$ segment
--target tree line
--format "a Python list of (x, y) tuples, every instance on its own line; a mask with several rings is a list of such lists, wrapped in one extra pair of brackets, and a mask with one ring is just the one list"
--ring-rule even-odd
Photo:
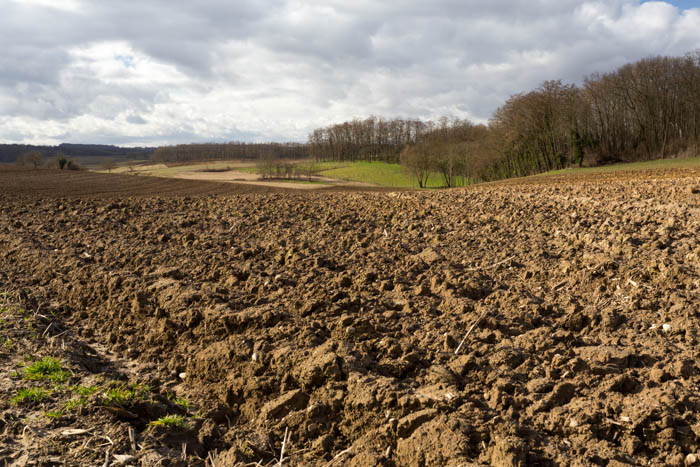
[(314, 130), (308, 137), (309, 153), (317, 159), (340, 161), (371, 160), (400, 161), (423, 187), (430, 173), (441, 173), (446, 187), (469, 182), (528, 175), (575, 165), (596, 165), (619, 161), (643, 160), (700, 154), (700, 51), (682, 57), (650, 57), (623, 66), (612, 72), (587, 76), (581, 86), (554, 81), (546, 81), (535, 90), (511, 96), (494, 114), (487, 125), (475, 124), (467, 120), (441, 118), (437, 122), (399, 119), (389, 120), (374, 116), (364, 120), (358, 119)]
[[(57, 168), (61, 170), (82, 170), (81, 165), (76, 161), (68, 158), (59, 152), (55, 158), (46, 160), (41, 152), (37, 150), (32, 150), (23, 153), (16, 158), (15, 164), (22, 167), (30, 167), (34, 169), (37, 169), (41, 167), (50, 168)], [(115, 166), (114, 158), (105, 157), (103, 160), (103, 164), (108, 162), (110, 165), (110, 170)]]
[[(613, 162), (696, 155), (700, 155), (700, 50), (682, 57), (650, 57), (623, 66), (612, 72), (587, 76), (581, 85), (564, 83), (560, 80), (545, 81), (537, 89), (511, 96), (492, 116), (487, 124), (477, 124), (468, 120), (443, 117), (435, 121), (370, 116), (316, 129), (311, 132), (306, 143), (248, 143), (244, 142), (185, 144), (153, 148), (120, 148), (113, 146), (64, 144), (54, 147), (19, 145), (0, 145), (0, 163), (18, 159), (28, 165), (37, 165), (42, 157), (66, 155), (93, 155), (139, 157), (150, 155), (152, 160), (159, 162), (242, 159), (257, 160), (266, 176), (289, 176), (291, 159), (309, 159), (315, 161), (375, 161), (400, 162), (422, 187), (430, 174), (439, 173), (448, 187), (477, 181), (528, 175), (575, 165), (595, 165)], [(306, 164), (303, 176), (309, 176), (313, 164)]]
[(581, 164), (586, 160), (592, 165), (621, 161), (645, 160), (681, 156), (698, 155), (700, 138), (700, 51), (683, 57), (651, 57), (626, 65), (613, 72), (588, 76), (581, 87), (559, 81), (547, 81), (534, 91), (513, 96), (495, 113), (489, 125), (494, 147), (493, 161), (485, 175), (491, 178), (524, 175)]
[(37, 160), (37, 154), (46, 159), (62, 156), (66, 157), (99, 156), (120, 157), (134, 159), (145, 159), (151, 156), (155, 148), (143, 147), (130, 148), (108, 145), (62, 143), (56, 146), (28, 145), (24, 144), (0, 144), (0, 162), (16, 162), (27, 154), (33, 153), (35, 155), (23, 158)]
[(287, 159), (294, 159), (309, 158), (308, 144), (290, 142), (284, 143), (260, 143), (230, 142), (228, 143), (205, 143), (183, 144), (159, 147), (154, 152), (151, 159), (157, 162), (179, 162), (205, 160), (257, 160), (274, 158)]
[(420, 141), (425, 134), (430, 131), (432, 123), (418, 120), (411, 120), (397, 119), (387, 120), (381, 117), (372, 116), (363, 120), (359, 119), (332, 125), (314, 130), (309, 136), (308, 143), (311, 155), (318, 160), (328, 160), (346, 162), (380, 160), (390, 162), (398, 162), (402, 148)]

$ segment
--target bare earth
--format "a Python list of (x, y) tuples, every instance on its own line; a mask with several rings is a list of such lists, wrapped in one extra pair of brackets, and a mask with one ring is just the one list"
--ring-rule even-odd
[(229, 171), (217, 172), (195, 171), (185, 171), (177, 173), (173, 178), (178, 178), (192, 180), (221, 182), (254, 185), (265, 186), (277, 188), (297, 189), (302, 190), (311, 190), (323, 188), (325, 185), (317, 184), (262, 180), (257, 174), (227, 170)]
[(329, 184), (335, 187), (364, 187), (371, 188), (376, 186), (371, 184), (360, 182), (339, 180), (326, 177), (314, 176), (313, 180), (319, 182), (323, 182), (323, 184), (315, 183), (291, 182), (286, 182), (282, 180), (274, 180), (262, 179), (259, 175), (255, 174), (230, 170), (220, 172), (200, 171), (184, 171), (174, 174), (172, 178), (177, 178), (193, 180), (222, 182), (231, 183), (255, 185), (280, 188), (304, 190), (312, 190), (328, 188)]
[[(132, 465), (274, 465), (284, 448), (285, 465), (352, 466), (692, 465), (700, 447), (700, 368), (698, 364), (700, 300), (700, 172), (677, 170), (590, 177), (532, 178), (451, 191), (391, 193), (284, 191), (271, 187), (106, 175), (96, 178), (46, 171), (0, 172), (0, 293), (2, 338), (0, 356), (0, 460), (12, 465), (100, 465), (125, 459)], [(59, 358), (72, 372), (62, 385), (22, 378), (29, 362), (47, 354)], [(60, 409), (77, 385), (98, 387), (81, 405), (53, 418), (44, 414)], [(23, 385), (51, 391), (40, 402), (12, 402)], [(188, 426), (172, 429), (148, 424), (168, 413), (184, 416)], [(117, 386), (150, 388), (120, 402), (110, 399), (108, 390)]]

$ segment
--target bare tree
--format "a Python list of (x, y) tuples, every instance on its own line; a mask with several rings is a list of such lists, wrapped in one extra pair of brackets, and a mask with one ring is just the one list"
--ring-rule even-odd
[(32, 166), (35, 170), (42, 165), (44, 160), (43, 155), (38, 151), (28, 151), (19, 156), (16, 162), (19, 165), (28, 166)]
[(117, 167), (117, 163), (115, 159), (114, 158), (106, 157), (108, 158), (103, 158), (100, 164), (101, 168), (104, 170), (108, 170), (108, 173), (111, 173), (111, 170)]
[(404, 166), (411, 176), (415, 178), (420, 188), (425, 188), (429, 179), (431, 167), (432, 166), (427, 147), (423, 142), (418, 144), (406, 146), (401, 154), (401, 164)]

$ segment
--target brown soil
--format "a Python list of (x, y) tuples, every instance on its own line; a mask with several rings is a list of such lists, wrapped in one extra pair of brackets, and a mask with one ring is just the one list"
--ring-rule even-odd
[(233, 183), (245, 185), (254, 185), (278, 188), (282, 188), (304, 190), (314, 190), (324, 188), (324, 185), (307, 183), (286, 182), (282, 179), (269, 180), (261, 179), (259, 175), (251, 173), (241, 172), (233, 170), (226, 170), (222, 171), (184, 171), (173, 175), (173, 178), (192, 180), (209, 181), (213, 181), (227, 183)]
[(283, 178), (262, 179), (259, 174), (238, 171), (229, 169), (222, 170), (196, 170), (179, 172), (168, 176), (174, 178), (191, 180), (210, 181), (252, 185), (258, 185), (267, 187), (292, 189), (301, 190), (321, 190), (330, 188), (341, 187), (365, 188), (370, 189), (383, 189), (375, 185), (361, 182), (340, 180), (327, 177), (313, 176), (312, 181), (322, 183), (303, 183), (305, 179), (299, 179), (299, 181), (287, 181)]
[(0, 165), (0, 193), (16, 196), (26, 195), (30, 197), (82, 197), (99, 198), (197, 196), (224, 195), (242, 193), (265, 193), (281, 191), (279, 187), (269, 187), (228, 183), (220, 183), (170, 178), (101, 173), (86, 171), (75, 171), (44, 169), (36, 170), (20, 169)]
[[(5, 353), (0, 396), (0, 460), (48, 465), (59, 458), (71, 465), (96, 464), (106, 453), (133, 456), (140, 465), (266, 465), (279, 459), (285, 433), (285, 465), (692, 465), (700, 448), (700, 371), (697, 363), (700, 308), (700, 181), (696, 172), (651, 172), (595, 177), (524, 180), (454, 191), (386, 193), (234, 193), (225, 196), (156, 196), (146, 188), (140, 198), (126, 198), (127, 189), (107, 200), (73, 188), (78, 199), (1, 181), (0, 192), (0, 289), (16, 307), (54, 319), (56, 328), (45, 331), (48, 322), (9, 320), (10, 329), (39, 335), (21, 344), (35, 355), (52, 354), (67, 362), (76, 379), (149, 383), (152, 387), (147, 401), (131, 401), (116, 408), (99, 395), (87, 402), (83, 412), (47, 422), (30, 417), (37, 408), (12, 404), (10, 383), (18, 384), (17, 352)], [(157, 429), (147, 423), (168, 412), (187, 416), (188, 430)], [(58, 429), (93, 427), (93, 442), (62, 437)], [(169, 393), (192, 401), (190, 408), (175, 407)], [(69, 350), (88, 346), (84, 354), (104, 363), (98, 366)], [(135, 429), (137, 449), (129, 445), (128, 427)], [(199, 182), (188, 187), (197, 195), (208, 193)]]

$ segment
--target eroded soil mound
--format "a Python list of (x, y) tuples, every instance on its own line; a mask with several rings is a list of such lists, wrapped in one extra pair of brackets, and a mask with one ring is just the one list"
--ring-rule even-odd
[[(197, 440), (187, 463), (230, 465), (274, 461), (283, 449), (290, 465), (684, 465), (700, 450), (700, 375), (697, 360), (700, 311), (700, 199), (698, 178), (617, 178), (603, 183), (587, 180), (484, 186), (461, 191), (422, 193), (348, 193), (256, 194), (211, 198), (80, 199), (72, 201), (4, 195), (0, 199), (0, 287), (26, 291), (23, 308), (63, 307), (66, 325), (80, 338), (106, 345), (115, 355), (138, 362), (138, 376), (200, 405), (198, 414), (187, 411), (190, 444)], [(139, 420), (137, 436), (154, 415), (129, 406)], [(154, 461), (137, 449), (132, 454), (144, 464)]]

